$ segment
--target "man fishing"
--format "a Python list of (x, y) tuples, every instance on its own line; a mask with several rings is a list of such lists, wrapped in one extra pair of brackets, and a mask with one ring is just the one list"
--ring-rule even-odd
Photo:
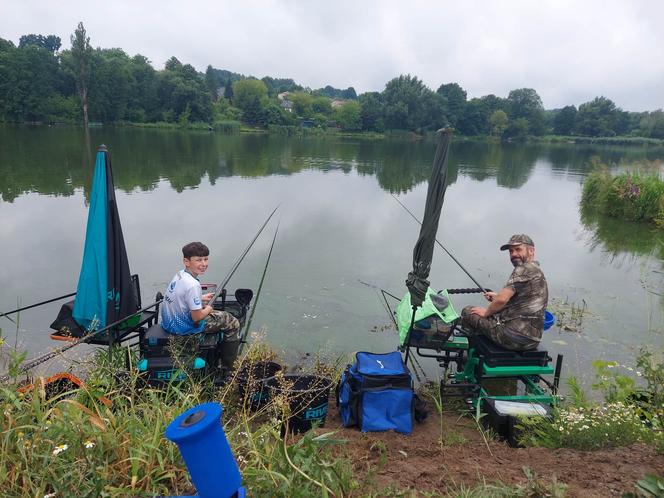
[(509, 250), (510, 260), (515, 267), (504, 288), (497, 292), (485, 292), (484, 296), (490, 303), (488, 307), (468, 306), (462, 310), (461, 325), (468, 335), (484, 335), (506, 349), (517, 351), (536, 349), (541, 339), (548, 296), (547, 282), (535, 258), (535, 247), (531, 238), (524, 234), (514, 234), (508, 242), (500, 247), (501, 251)]

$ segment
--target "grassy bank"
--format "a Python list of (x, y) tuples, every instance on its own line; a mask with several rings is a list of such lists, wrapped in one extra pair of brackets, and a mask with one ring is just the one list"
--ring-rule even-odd
[[(178, 414), (202, 402), (216, 401), (224, 405), (223, 426), (243, 476), (243, 484), (252, 496), (308, 497), (313, 496), (412, 497), (416, 496), (493, 497), (564, 496), (566, 485), (551, 478), (540, 478), (526, 468), (517, 485), (479, 478), (473, 486), (445, 478), (445, 485), (433, 492), (387, 485), (376, 476), (389, 469), (388, 475), (401, 472), (399, 465), (413, 467), (403, 445), (419, 433), (428, 434), (426, 444), (408, 449), (412, 459), (418, 451), (433, 451), (436, 458), (456, 452), (470, 443), (441, 417), (454, 407), (443, 405), (436, 388), (422, 391), (440, 424), (416, 428), (413, 437), (393, 435), (394, 449), (389, 452), (383, 441), (391, 434), (360, 434), (356, 429), (340, 430), (318, 429), (300, 437), (280, 438), (281, 421), (288, 413), (286, 400), (278, 397), (258, 411), (250, 411), (237, 389), (237, 377), (224, 387), (215, 387), (192, 377), (183, 385), (172, 384), (165, 390), (147, 389), (135, 373), (123, 371), (123, 350), (111, 362), (104, 350), (84, 364), (86, 388), (53, 395), (37, 380), (33, 389), (20, 394), (15, 384), (0, 387), (0, 486), (3, 496), (27, 497), (124, 496), (183, 495), (195, 492), (177, 447), (163, 437), (164, 429)], [(664, 366), (645, 352), (636, 364), (650, 398), (633, 398), (640, 390), (625, 368), (611, 362), (597, 362), (597, 388), (604, 393), (605, 403), (590, 403), (574, 384), (569, 401), (549, 419), (539, 419), (526, 426), (524, 439), (529, 445), (560, 448), (577, 447), (588, 450), (629, 444), (640, 441), (662, 445), (661, 409)], [(324, 359), (319, 355), (298, 366), (296, 370), (338, 379), (345, 358)], [(275, 360), (275, 354), (260, 340), (253, 343), (237, 367), (260, 360)], [(487, 451), (496, 444), (489, 433), (483, 433), (479, 419), (470, 422), (482, 436)], [(367, 458), (379, 453), (377, 467), (364, 465)], [(570, 437), (558, 429), (562, 423), (579, 437)], [(367, 454), (358, 446), (370, 445)], [(431, 463), (438, 469), (442, 460)], [(338, 422), (328, 420), (328, 426)]]
[(614, 175), (610, 173), (605, 165), (601, 165), (586, 178), (583, 187), (581, 205), (583, 209), (591, 209), (609, 216), (630, 221), (640, 221), (654, 224), (659, 227), (664, 227), (664, 182), (659, 175), (661, 165), (658, 161), (650, 163), (639, 163), (630, 165), (631, 172), (627, 172)]

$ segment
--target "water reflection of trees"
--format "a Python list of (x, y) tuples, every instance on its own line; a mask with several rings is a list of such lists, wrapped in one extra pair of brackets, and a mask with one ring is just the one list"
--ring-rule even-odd
[[(206, 176), (212, 184), (227, 176), (260, 177), (272, 175), (289, 175), (308, 169), (331, 170), (375, 176), (381, 188), (394, 193), (406, 192), (429, 178), (435, 145), (433, 141), (382, 140), (374, 141), (333, 137), (315, 138), (291, 138), (263, 134), (227, 136), (213, 133), (131, 128), (91, 129), (91, 144), (105, 143), (109, 148), (113, 163), (116, 188), (129, 192), (137, 189), (147, 191), (154, 189), (160, 181), (167, 181), (177, 192), (199, 186)], [(6, 126), (0, 128), (0, 197), (9, 203), (24, 193), (33, 192), (49, 195), (70, 195), (82, 187), (86, 192), (91, 182), (92, 164), (86, 153), (85, 137), (80, 128), (19, 128)], [(553, 171), (585, 174), (590, 156), (598, 154), (604, 162), (616, 162), (627, 155), (633, 159), (657, 157), (658, 152), (645, 149), (559, 145), (539, 146), (524, 144), (497, 144), (457, 140), (453, 142), (450, 157), (448, 181), (452, 185), (461, 174), (479, 181), (495, 178), (498, 185), (509, 188), (520, 188), (528, 181), (538, 160), (550, 163)]]
[(642, 256), (652, 256), (662, 259), (664, 255), (662, 248), (661, 231), (649, 224), (625, 221), (599, 214), (595, 210), (587, 208), (581, 208), (581, 221), (589, 236), (587, 243), (591, 251), (599, 249), (605, 252), (607, 262), (616, 266), (620, 266), (627, 262), (632, 262)]

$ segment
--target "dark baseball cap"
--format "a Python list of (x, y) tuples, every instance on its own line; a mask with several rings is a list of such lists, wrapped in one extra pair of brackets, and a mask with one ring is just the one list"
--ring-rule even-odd
[(534, 243), (528, 235), (524, 234), (516, 234), (511, 236), (508, 242), (500, 247), (501, 251), (507, 250), (510, 246), (515, 246), (523, 244), (533, 246), (534, 248)]

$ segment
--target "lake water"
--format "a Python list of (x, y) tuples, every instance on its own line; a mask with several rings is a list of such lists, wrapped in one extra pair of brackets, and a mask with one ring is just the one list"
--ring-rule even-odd
[[(143, 303), (147, 304), (181, 266), (181, 245), (199, 239), (211, 247), (210, 268), (202, 281), (220, 282), (270, 212), (280, 203), (279, 210), (228, 286), (257, 288), (277, 222), (280, 228), (251, 329), (264, 328), (268, 342), (287, 352), (351, 352), (359, 350), (386, 351), (395, 349), (398, 340), (377, 291), (360, 281), (402, 296), (419, 227), (393, 198), (394, 194), (418, 216), (422, 215), (435, 144), (421, 141), (369, 141), (347, 138), (290, 138), (260, 135), (227, 136), (201, 132), (104, 128), (91, 130), (91, 144), (107, 144), (112, 158), (119, 209), (132, 272), (140, 274)], [(661, 349), (664, 345), (662, 294), (664, 290), (660, 233), (651, 227), (620, 222), (579, 212), (581, 187), (593, 155), (617, 169), (622, 161), (664, 159), (664, 150), (578, 146), (503, 145), (456, 141), (451, 148), (449, 184), (437, 237), (485, 287), (501, 288), (512, 269), (508, 256), (497, 248), (514, 233), (530, 233), (549, 284), (550, 307), (566, 327), (555, 327), (544, 334), (543, 344), (550, 352), (565, 354), (564, 374), (590, 379), (592, 359), (613, 359), (631, 366), (640, 346)], [(74, 291), (80, 268), (94, 155), (87, 152), (82, 130), (71, 128), (0, 128), (0, 311), (8, 310)], [(49, 340), (49, 326), (60, 306), (55, 304), (21, 313), (18, 334), (12, 322), (0, 317), (4, 337), (35, 355), (60, 344)], [(430, 280), (436, 289), (475, 286), (444, 252), (436, 248)], [(484, 301), (479, 294), (455, 297), (456, 308)]]

